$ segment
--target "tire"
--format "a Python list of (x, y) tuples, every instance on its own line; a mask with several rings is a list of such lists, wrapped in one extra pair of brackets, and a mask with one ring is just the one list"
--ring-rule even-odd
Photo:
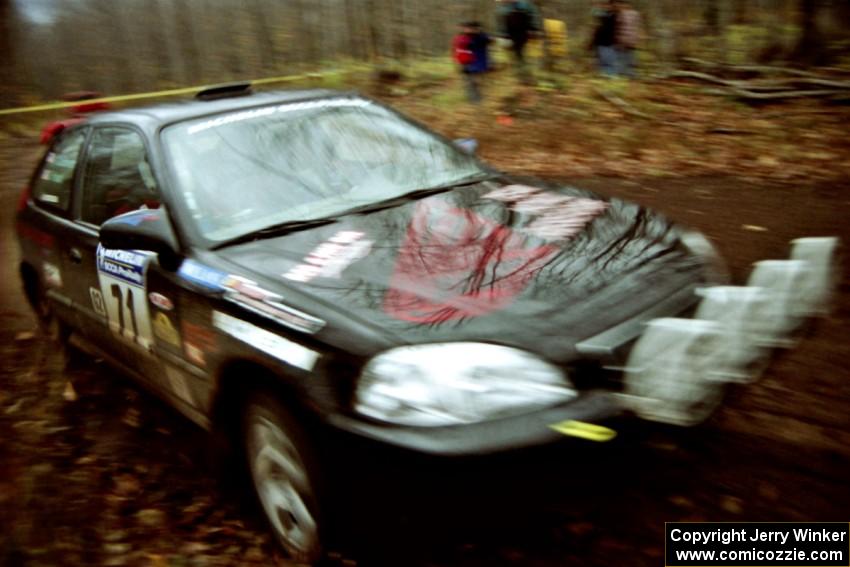
[(272, 395), (264, 392), (250, 395), (244, 407), (242, 426), (242, 443), (253, 492), (268, 525), (276, 539), (293, 560), (299, 563), (314, 564), (323, 556), (323, 529), (320, 510), (318, 470), (313, 452), (307, 442), (307, 436), (290, 411)]

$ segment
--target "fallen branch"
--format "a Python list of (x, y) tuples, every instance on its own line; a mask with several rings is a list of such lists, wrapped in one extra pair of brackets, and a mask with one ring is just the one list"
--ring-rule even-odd
[(730, 87), (754, 91), (769, 90), (767, 91), (786, 90), (793, 85), (812, 85), (850, 90), (850, 81), (840, 81), (817, 78), (806, 78), (778, 79), (759, 82), (755, 81), (729, 80), (705, 73), (683, 70), (676, 70), (659, 77), (662, 78), (683, 78), (694, 79)]
[(722, 69), (731, 71), (746, 72), (786, 74), (802, 77), (817, 78), (823, 77), (817, 73), (786, 67), (758, 65), (731, 65), (703, 60), (696, 58), (683, 58), (682, 60), (705, 68)]
[(658, 121), (655, 117), (641, 111), (636, 108), (623, 99), (613, 94), (607, 93), (600, 89), (594, 89), (596, 93), (608, 102), (626, 114), (637, 117), (653, 121)]
[(764, 101), (814, 97), (823, 97), (849, 94), (844, 90), (793, 90), (778, 92), (761, 93), (739, 88), (731, 87), (725, 90), (721, 89), (706, 89), (703, 93), (716, 95), (733, 96), (745, 100), (760, 100)]

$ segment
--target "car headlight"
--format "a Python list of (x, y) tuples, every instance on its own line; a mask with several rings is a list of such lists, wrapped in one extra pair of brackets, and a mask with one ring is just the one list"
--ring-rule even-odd
[(683, 230), (681, 233), (681, 240), (685, 247), (693, 254), (703, 259), (706, 263), (707, 272), (706, 275), (708, 283), (721, 285), (728, 284), (730, 280), (730, 276), (728, 268), (724, 260), (710, 241), (705, 235), (698, 231), (692, 230)]
[(513, 348), (489, 344), (468, 342), (421, 345), (396, 348), (373, 358), (363, 370), (356, 393), (355, 410), (361, 414), (396, 424), (419, 426), (435, 426), (470, 423), (519, 414), (573, 399), (577, 394), (564, 373), (556, 367), (527, 352)]

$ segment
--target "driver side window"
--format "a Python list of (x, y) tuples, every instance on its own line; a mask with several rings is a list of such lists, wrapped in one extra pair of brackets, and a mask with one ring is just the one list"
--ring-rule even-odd
[(81, 220), (98, 226), (108, 219), (124, 213), (143, 208), (158, 208), (160, 204), (159, 194), (152, 171), (146, 156), (146, 150), (142, 137), (135, 131), (127, 128), (113, 127), (105, 127), (93, 131), (84, 171), (80, 216)]

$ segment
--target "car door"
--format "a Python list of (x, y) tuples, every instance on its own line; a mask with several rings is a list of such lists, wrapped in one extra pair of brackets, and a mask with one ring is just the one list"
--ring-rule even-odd
[(145, 288), (146, 274), (153, 255), (142, 251), (123, 251), (107, 250), (99, 246), (98, 235), (100, 224), (111, 217), (140, 208), (157, 208), (160, 202), (158, 188), (150, 167), (143, 135), (133, 127), (120, 125), (93, 126), (85, 152), (75, 193), (74, 212), (75, 230), (66, 243), (72, 264), (69, 274), (75, 281), (72, 300), (85, 335), (109, 354), (134, 370), (139, 370), (151, 362), (154, 342)]
[(30, 184), (33, 207), (28, 210), (24, 218), (19, 219), (18, 232), (21, 239), (23, 255), (39, 273), (40, 280), (62, 318), (77, 323), (71, 297), (78, 293), (76, 280), (69, 273), (74, 264), (70, 256), (69, 237), (76, 230), (70, 219), (73, 188), (81, 151), (86, 139), (88, 128), (77, 128), (63, 133), (56, 138), (42, 160)]

